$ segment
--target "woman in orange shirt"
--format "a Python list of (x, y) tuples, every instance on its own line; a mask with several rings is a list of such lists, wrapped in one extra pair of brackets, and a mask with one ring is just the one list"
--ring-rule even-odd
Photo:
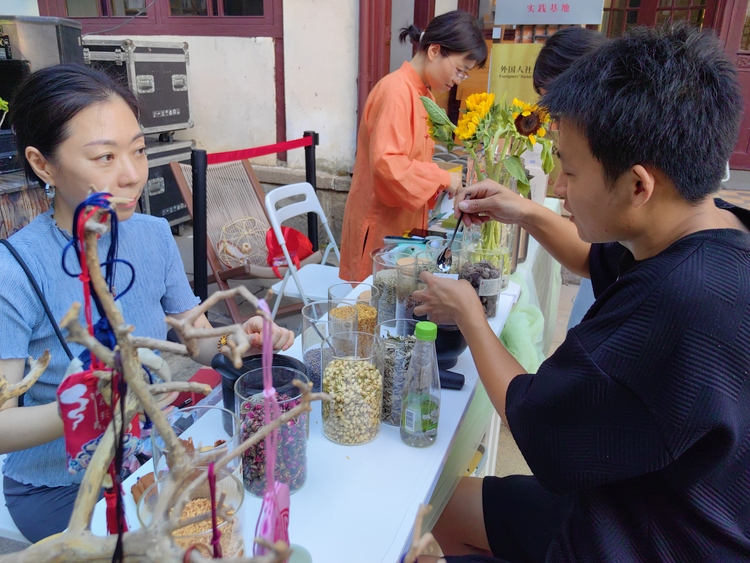
[(401, 30), (400, 39), (403, 43), (408, 36), (419, 48), (413, 59), (379, 81), (368, 96), (360, 124), (356, 159), (350, 193), (346, 203), (342, 236), (340, 277), (346, 280), (361, 281), (372, 273), (370, 252), (383, 244), (383, 236), (400, 235), (414, 228), (426, 228), (428, 213), (441, 189), (455, 193), (461, 185), (461, 174), (444, 171), (432, 162), (434, 143), (428, 133), (427, 114), (419, 97), (426, 96), (434, 99), (433, 93), (444, 93), (467, 77), (467, 71), (478, 65), (483, 66), (487, 58), (487, 48), (479, 24), (469, 13), (459, 10), (448, 12), (433, 19), (424, 31), (412, 25)]

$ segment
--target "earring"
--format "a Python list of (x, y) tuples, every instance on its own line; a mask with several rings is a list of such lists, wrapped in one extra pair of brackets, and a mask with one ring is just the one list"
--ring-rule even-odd
[(54, 199), (55, 195), (55, 186), (48, 183), (46, 183), (44, 187), (45, 193), (46, 193), (46, 197), (51, 200)]

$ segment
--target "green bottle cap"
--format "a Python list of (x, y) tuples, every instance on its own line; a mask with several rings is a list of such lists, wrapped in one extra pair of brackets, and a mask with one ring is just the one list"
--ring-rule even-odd
[(416, 338), (423, 341), (432, 341), (436, 340), (437, 334), (437, 326), (435, 323), (428, 321), (421, 321), (416, 324), (415, 330), (415, 334)]

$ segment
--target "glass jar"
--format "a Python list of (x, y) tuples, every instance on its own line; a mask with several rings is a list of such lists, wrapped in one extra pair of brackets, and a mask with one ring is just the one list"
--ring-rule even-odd
[(416, 255), (406, 260), (400, 261), (397, 267), (397, 305), (396, 314), (397, 318), (412, 318), (413, 311), (415, 304), (411, 296), (416, 289), (418, 272)]
[(389, 245), (372, 251), (371, 256), (373, 264), (373, 285), (379, 290), (378, 315), (378, 322), (382, 322), (396, 318), (397, 302), (397, 268), (399, 263), (411, 260), (415, 252), (412, 247), (407, 248), (397, 245)]
[(341, 315), (349, 315), (351, 308), (356, 307), (357, 311), (357, 331), (374, 334), (378, 316), (378, 306), (380, 293), (378, 289), (370, 284), (359, 282), (345, 282), (330, 286), (328, 290), (328, 299), (332, 302), (328, 317), (339, 319)]
[(303, 355), (303, 361), (307, 369), (309, 378), (313, 385), (313, 391), (317, 392), (321, 391), (322, 367), (321, 344), (328, 336), (342, 332), (357, 331), (357, 307), (351, 307), (338, 311), (336, 316), (329, 316), (329, 308), (336, 304), (328, 301), (316, 301), (304, 306), (302, 310), (302, 317), (301, 340)]
[(486, 317), (491, 318), (496, 315), (498, 297), (503, 288), (504, 267), (506, 263), (508, 249), (502, 248), (495, 250), (484, 250), (474, 246), (464, 246), (462, 264), (459, 273), (459, 279), (465, 279), (473, 286), (479, 297), (485, 312)]
[[(196, 406), (177, 410), (167, 415), (167, 419), (177, 437), (182, 441), (188, 452), (196, 458), (196, 466), (201, 469), (206, 469), (209, 463), (218, 459), (239, 445), (239, 420), (232, 411), (216, 406)], [(158, 479), (168, 474), (171, 463), (171, 453), (155, 425), (151, 433), (155, 478)], [(230, 461), (226, 468), (230, 472), (240, 473), (241, 460), (239, 456)]]
[(394, 426), (399, 426), (401, 422), (401, 415), (402, 393), (411, 355), (416, 339), (414, 335), (415, 328), (418, 321), (409, 319), (393, 319), (379, 324), (375, 332), (379, 336), (382, 358), (383, 390), (382, 413), (381, 419), (383, 423)]
[(347, 445), (362, 444), (373, 440), (379, 432), (381, 415), (383, 382), (382, 377), (382, 360), (377, 337), (370, 333), (356, 332), (332, 335), (322, 344), (323, 372), (322, 390), (331, 396), (332, 400), (322, 402), (323, 434), (334, 442)]
[[(305, 484), (307, 473), (307, 441), (309, 426), (309, 413), (302, 413), (281, 426), (278, 433), (275, 475), (276, 480), (289, 486), (290, 494), (298, 491)], [(241, 441), (245, 441), (264, 426), (263, 373), (263, 368), (257, 368), (244, 374), (235, 384), (236, 409), (239, 414), (241, 433)], [(301, 403), (301, 392), (292, 382), (296, 379), (304, 383), (310, 382), (305, 374), (291, 368), (279, 366), (272, 366), (272, 384), (275, 390), (281, 414), (285, 413)], [(262, 497), (266, 487), (266, 451), (265, 440), (262, 440), (243, 453), (243, 482), (246, 490), (254, 495)]]
[[(220, 533), (220, 543), (224, 557), (241, 557), (244, 553), (243, 525), (245, 511), (243, 507), (244, 493), (241, 481), (236, 475), (221, 469), (216, 471), (216, 500), (222, 502), (218, 506), (224, 514), (231, 515), (231, 519), (220, 521), (217, 527)], [(185, 550), (194, 545), (203, 545), (212, 552), (213, 527), (210, 515), (211, 509), (210, 496), (206, 485), (195, 488), (190, 499), (183, 511), (182, 517), (186, 518), (206, 513), (210, 514), (205, 520), (174, 530), (171, 535), (177, 545)], [(141, 527), (147, 527), (152, 523), (159, 496), (167, 476), (164, 476), (147, 488), (137, 503), (136, 511)]]
[[(440, 273), (453, 274), (458, 274), (461, 266), (463, 248), (463, 244), (461, 240), (455, 239), (451, 245), (451, 269), (447, 272), (442, 272)], [(449, 241), (446, 239), (435, 241), (431, 241), (426, 245), (425, 256), (429, 256), (430, 260), (435, 264), (437, 263), (437, 259), (446, 247)], [(436, 268), (434, 272), (439, 272)]]

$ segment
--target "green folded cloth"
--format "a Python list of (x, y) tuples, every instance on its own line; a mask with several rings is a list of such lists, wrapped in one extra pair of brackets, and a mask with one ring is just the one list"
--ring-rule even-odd
[(528, 288), (520, 275), (514, 273), (510, 279), (520, 285), (521, 289), (519, 298), (512, 310), (499, 336), (501, 342), (528, 373), (535, 373), (545, 358), (543, 351), (544, 327), (544, 317), (539, 307), (529, 303)]

